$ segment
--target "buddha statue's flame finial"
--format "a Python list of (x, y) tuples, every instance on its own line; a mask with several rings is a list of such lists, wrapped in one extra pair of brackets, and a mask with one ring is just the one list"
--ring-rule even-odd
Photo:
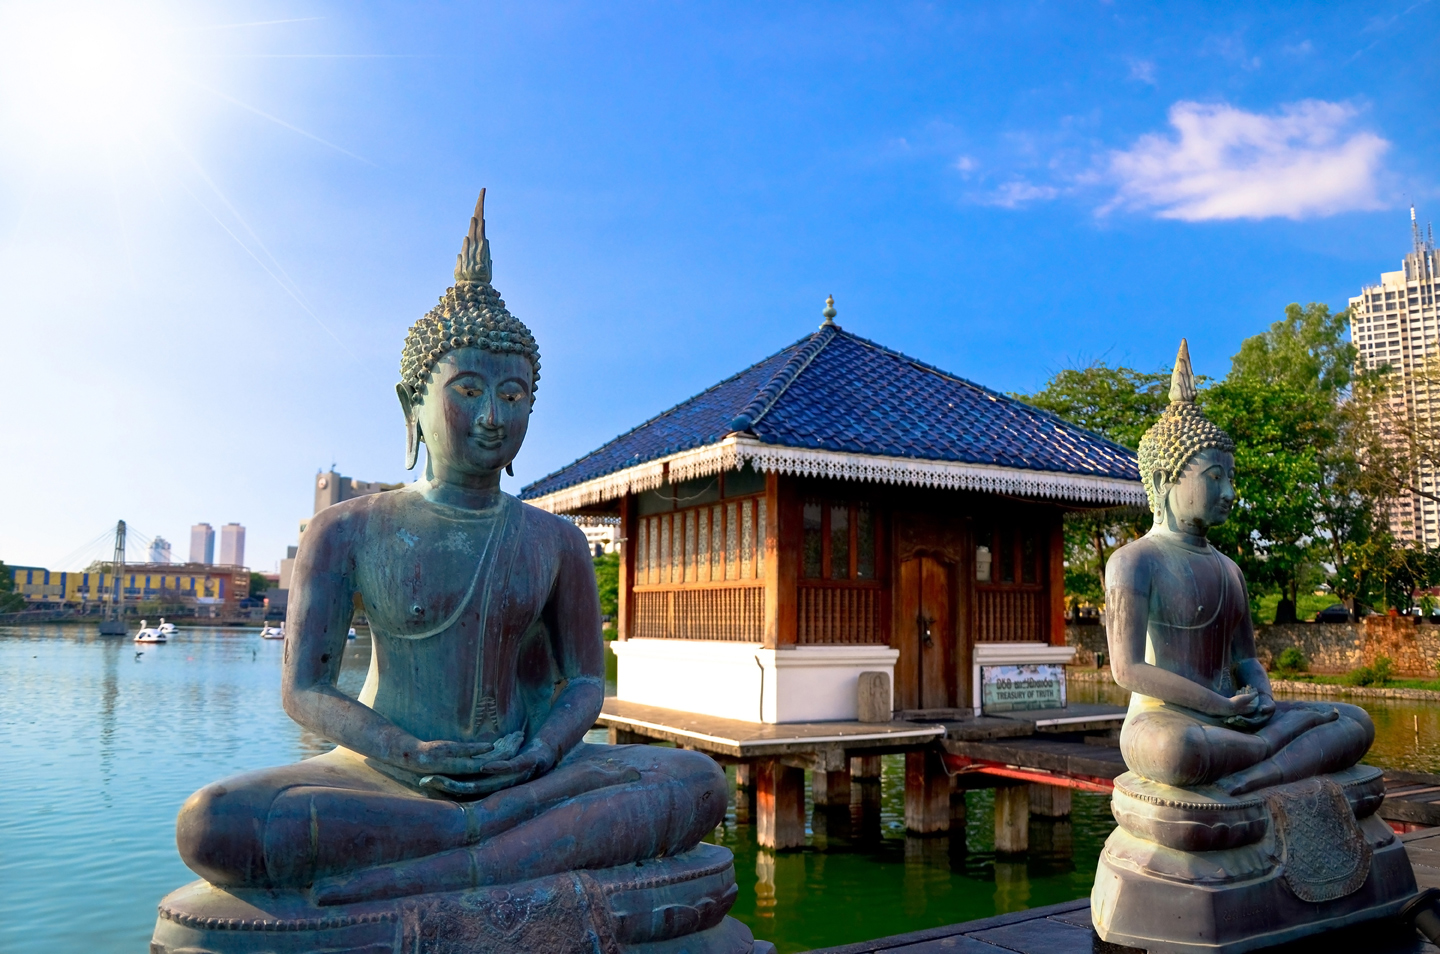
[(490, 283), (492, 279), (492, 264), (488, 242), (485, 233), (484, 209), (485, 189), (482, 188), (473, 214), (470, 220), (468, 233), (462, 244), (462, 249), (457, 259), (454, 275), (455, 283)]
[(1178, 351), (1173, 372), (1169, 398), (1172, 403), (1194, 403), (1198, 397), (1186, 338), (1182, 338)]

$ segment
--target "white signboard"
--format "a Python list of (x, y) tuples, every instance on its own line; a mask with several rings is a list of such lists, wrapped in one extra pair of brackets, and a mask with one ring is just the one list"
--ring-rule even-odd
[(981, 666), (981, 695), (982, 711), (986, 714), (1026, 710), (1062, 708), (1066, 705), (1065, 666), (1056, 664), (1028, 664), (1022, 665)]

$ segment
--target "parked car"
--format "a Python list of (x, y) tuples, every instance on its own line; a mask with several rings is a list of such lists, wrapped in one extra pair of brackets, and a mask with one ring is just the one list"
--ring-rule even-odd
[(1318, 623), (1341, 623), (1348, 622), (1350, 618), (1348, 608), (1343, 604), (1337, 603), (1323, 609), (1315, 614), (1314, 621)]

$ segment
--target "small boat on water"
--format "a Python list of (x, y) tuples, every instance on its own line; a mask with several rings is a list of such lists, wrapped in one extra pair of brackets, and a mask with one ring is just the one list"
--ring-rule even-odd
[(351, 626), (348, 631), (347, 639), (357, 639), (357, 633), (355, 627)]
[(157, 628), (159, 632), (168, 636), (173, 635), (176, 631), (176, 626), (172, 623), (167, 622), (162, 616), (159, 626)]
[(285, 636), (283, 621), (280, 626), (271, 626), (267, 624), (262, 625), (260, 634), (263, 639), (272, 639), (283, 640)]
[(158, 628), (149, 628), (147, 620), (141, 619), (141, 628), (134, 638), (134, 641), (138, 643), (160, 643), (165, 642), (169, 639), (167, 633)]

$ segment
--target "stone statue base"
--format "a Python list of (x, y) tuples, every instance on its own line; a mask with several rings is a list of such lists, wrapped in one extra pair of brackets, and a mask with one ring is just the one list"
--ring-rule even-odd
[(1120, 826), (1109, 837), (1100, 859), (1091, 899), (1093, 925), (1101, 940), (1158, 954), (1238, 954), (1367, 920), (1393, 915), (1417, 889), (1405, 850), (1387, 824), (1373, 814), (1384, 797), (1381, 770), (1358, 765), (1345, 771), (1232, 797), (1210, 786), (1193, 789), (1173, 788), (1126, 773), (1117, 779), (1111, 807)]
[(774, 947), (755, 940), (746, 925), (726, 916), (737, 894), (731, 851), (703, 843), (678, 856), (600, 870), (569, 872), (514, 884), (329, 907), (313, 906), (305, 891), (225, 890), (199, 880), (162, 899), (150, 954), (282, 954), (323, 951), (332, 954), (597, 954), (760, 954)]

